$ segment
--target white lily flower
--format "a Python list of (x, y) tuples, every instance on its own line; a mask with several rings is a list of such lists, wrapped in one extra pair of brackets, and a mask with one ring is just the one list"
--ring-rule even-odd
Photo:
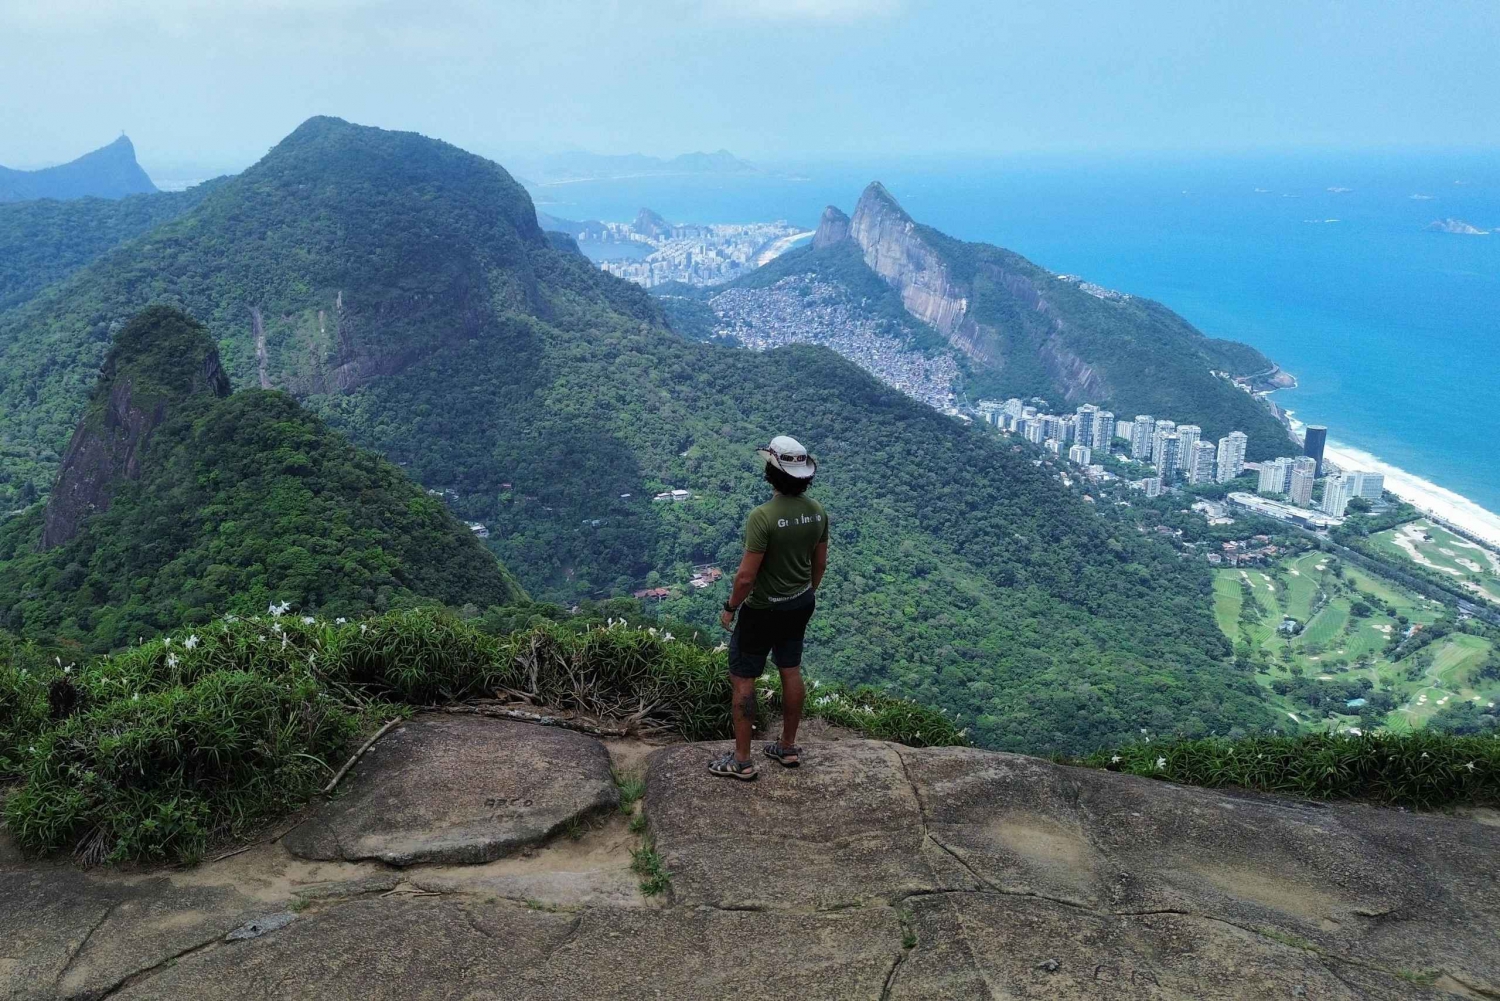
[(166, 658), (166, 663), (169, 668), (175, 668), (178, 664), (178, 659), (176, 655), (169, 653)]
[(364, 634), (368, 631), (368, 626), (362, 623), (360, 626), (360, 633)]
[(66, 675), (71, 674), (72, 669), (72, 665), (63, 667), (63, 674)]
[(1165, 757), (1158, 757), (1156, 764), (1156, 768), (1159, 770), (1164, 770), (1167, 763)]
[(140, 693), (138, 692), (133, 694), (132, 699), (133, 702), (138, 702), (140, 699)]
[(1473, 772), (1476, 768), (1475, 762), (1471, 761), (1465, 766), (1468, 771)]
[(313, 624), (315, 620), (313, 616), (303, 616), (301, 620), (304, 624)]
[(184, 642), (184, 647), (189, 650), (195, 649), (199, 644), (199, 637), (195, 634), (191, 634)]
[(1420, 756), (1421, 758), (1425, 759), (1429, 757), (1429, 753), (1424, 751)]
[(1112, 756), (1110, 760), (1112, 764), (1116, 764), (1120, 763), (1122, 759), (1120, 755), (1117, 754)]
[(165, 636), (163, 642), (165, 647), (170, 647), (172, 643), (172, 638), (169, 636)]
[(342, 625), (347, 623), (347, 619), (343, 617), (340, 617), (335, 619), (335, 625)]

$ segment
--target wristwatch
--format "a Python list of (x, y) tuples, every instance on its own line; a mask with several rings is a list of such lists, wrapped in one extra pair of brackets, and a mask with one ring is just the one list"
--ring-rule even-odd
[(723, 611), (730, 614), (733, 614), (737, 612), (737, 607), (728, 601), (723, 604)]

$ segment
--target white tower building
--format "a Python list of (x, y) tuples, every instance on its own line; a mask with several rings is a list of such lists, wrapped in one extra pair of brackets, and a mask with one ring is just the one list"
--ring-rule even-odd
[(1235, 431), (1218, 440), (1216, 482), (1225, 483), (1239, 476), (1244, 471), (1245, 459), (1248, 437), (1243, 432)]

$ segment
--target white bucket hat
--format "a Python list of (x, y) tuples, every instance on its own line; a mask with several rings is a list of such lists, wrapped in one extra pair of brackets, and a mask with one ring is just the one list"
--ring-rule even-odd
[(816, 473), (816, 463), (800, 442), (789, 436), (781, 435), (772, 439), (768, 446), (757, 449), (757, 453), (767, 462), (795, 479), (811, 479)]

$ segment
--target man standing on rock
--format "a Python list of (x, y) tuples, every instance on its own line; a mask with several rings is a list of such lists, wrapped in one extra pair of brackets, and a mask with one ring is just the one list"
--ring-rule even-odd
[(829, 521), (822, 505), (804, 495), (816, 472), (816, 463), (796, 439), (779, 435), (757, 453), (765, 461), (764, 476), (775, 492), (771, 500), (751, 511), (745, 530), (745, 552), (734, 579), (731, 597), (723, 606), (722, 625), (732, 631), (728, 647), (735, 749), (709, 762), (712, 774), (749, 781), (757, 778), (757, 767), (750, 761), (752, 727), (756, 709), (755, 682), (763, 673), (768, 652), (780, 671), (783, 695), (782, 737), (764, 747), (764, 754), (788, 768), (800, 765), (800, 749), (794, 744), (806, 694), (800, 670), (805, 629), (815, 610), (815, 595), (826, 571)]

